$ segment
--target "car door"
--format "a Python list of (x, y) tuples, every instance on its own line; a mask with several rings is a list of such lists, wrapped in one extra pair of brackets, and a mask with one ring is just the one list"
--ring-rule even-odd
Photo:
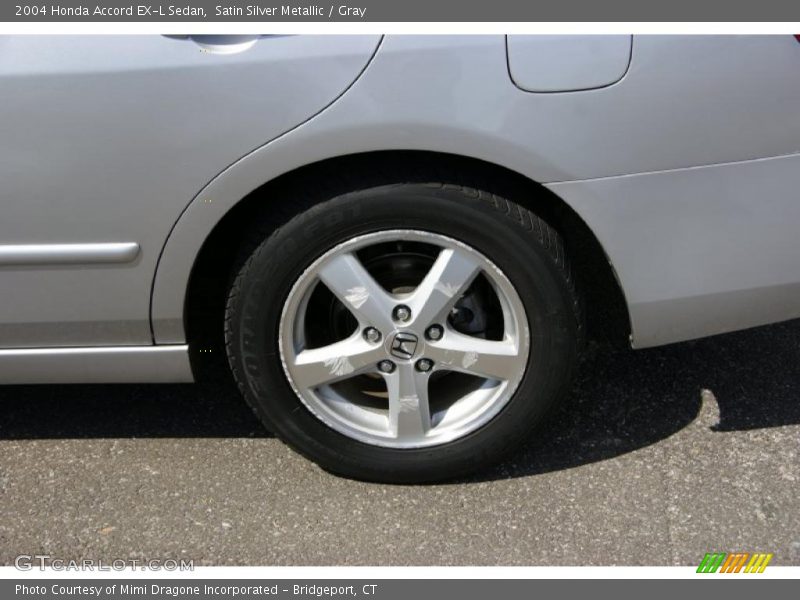
[(321, 112), (349, 87), (367, 65), (380, 40), (379, 36), (0, 36), (0, 258), (0, 348), (150, 344), (149, 304), (155, 265), (169, 231), (189, 202), (215, 175), (251, 151)]

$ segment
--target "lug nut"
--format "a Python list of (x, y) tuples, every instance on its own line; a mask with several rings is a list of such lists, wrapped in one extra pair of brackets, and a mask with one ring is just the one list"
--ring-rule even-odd
[(418, 360), (416, 364), (416, 369), (420, 372), (429, 372), (433, 367), (433, 362), (429, 359), (423, 358)]
[(388, 360), (383, 360), (378, 363), (378, 370), (384, 373), (392, 373), (395, 369), (395, 365), (392, 361)]
[(427, 329), (425, 334), (427, 339), (432, 341), (436, 341), (441, 339), (443, 335), (443, 328), (439, 325), (432, 325)]
[(371, 343), (376, 343), (380, 341), (382, 336), (380, 332), (376, 328), (372, 327), (368, 327), (363, 330), (363, 335), (366, 340)]
[(395, 321), (404, 322), (409, 320), (411, 316), (411, 312), (410, 308), (404, 305), (400, 305), (394, 308), (393, 314), (393, 318)]

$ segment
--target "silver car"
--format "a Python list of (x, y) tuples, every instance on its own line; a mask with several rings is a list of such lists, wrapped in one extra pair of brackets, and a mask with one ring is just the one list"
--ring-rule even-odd
[(187, 382), (201, 379), (226, 361), (245, 399), (270, 431), (335, 474), (370, 480), (416, 482), (458, 477), (496, 461), (519, 444), (567, 392), (585, 339), (600, 338), (644, 348), (800, 317), (800, 44), (793, 36), (327, 36), (11, 36), (0, 40), (0, 383)]

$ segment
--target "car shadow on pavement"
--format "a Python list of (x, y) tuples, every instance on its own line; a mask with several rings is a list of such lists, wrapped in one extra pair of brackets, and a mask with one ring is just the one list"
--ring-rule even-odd
[[(709, 429), (714, 432), (774, 427), (800, 423), (800, 319), (786, 323), (659, 348), (636, 351), (590, 346), (571, 394), (521, 450), (499, 466), (469, 480), (478, 481), (534, 475), (612, 458), (663, 440), (697, 419), (703, 390), (710, 390), (718, 404), (720, 421)], [(211, 437), (270, 437), (244, 403), (229, 376), (223, 374), (201, 385), (84, 385), (0, 386), (0, 439)]]
[(618, 456), (663, 440), (692, 423), (698, 416), (704, 396), (716, 402), (719, 413), (717, 422), (708, 426), (710, 432), (719, 432), (777, 427), (800, 423), (800, 319), (789, 322), (657, 348), (634, 351), (590, 346), (571, 394), (550, 416), (539, 434), (532, 438), (521, 451), (499, 466), (475, 477), (471, 481), (525, 476), (569, 468)]
[(193, 437), (202, 438), (271, 437), (244, 402), (230, 377), (224, 374), (216, 383), (205, 382), (198, 385), (52, 385), (0, 386), (0, 439), (111, 438), (172, 438)]

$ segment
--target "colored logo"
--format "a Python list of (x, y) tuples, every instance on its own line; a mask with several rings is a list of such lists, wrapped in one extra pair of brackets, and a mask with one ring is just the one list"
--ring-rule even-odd
[(773, 557), (773, 553), (706, 553), (703, 559), (697, 569), (696, 573), (737, 573), (741, 572), (746, 573), (763, 573), (769, 563)]

